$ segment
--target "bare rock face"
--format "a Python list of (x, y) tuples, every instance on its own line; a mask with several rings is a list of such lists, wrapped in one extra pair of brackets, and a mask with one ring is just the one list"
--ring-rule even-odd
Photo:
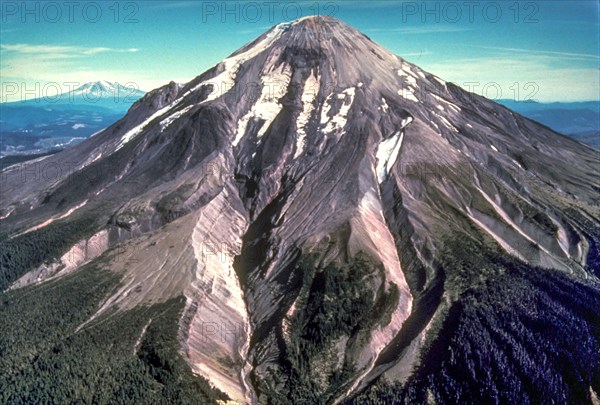
[[(431, 326), (463, 291), (454, 284), (465, 270), (449, 263), (448, 254), (460, 254), (449, 241), (466, 240), (496, 249), (497, 254), (597, 284), (596, 252), (600, 242), (598, 227), (599, 158), (596, 151), (483, 98), (469, 93), (395, 56), (346, 24), (330, 18), (314, 17), (276, 26), (185, 86), (172, 83), (145, 95), (118, 123), (65, 152), (3, 170), (1, 204), (3, 228), (13, 235), (92, 217), (95, 225), (87, 238), (103, 238), (103, 266), (123, 274), (125, 282), (98, 312), (117, 307), (122, 310), (184, 294), (188, 303), (180, 323), (182, 344), (193, 370), (240, 403), (273, 403), (295, 383), (298, 370), (305, 370), (317, 402), (339, 403), (382, 377), (403, 382), (411, 375)], [(63, 167), (50, 181), (23, 181), (24, 165), (29, 171)], [(60, 272), (71, 271), (90, 257), (80, 245), (65, 248), (77, 253)], [(298, 346), (311, 351), (309, 365), (300, 365)], [(361, 308), (352, 319), (341, 319), (357, 308)], [(23, 286), (32, 277), (22, 277), (15, 286)], [(323, 313), (323, 308), (333, 308), (340, 313)]]

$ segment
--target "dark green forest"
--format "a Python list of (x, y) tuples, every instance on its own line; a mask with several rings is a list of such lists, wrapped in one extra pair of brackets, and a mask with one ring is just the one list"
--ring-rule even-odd
[(119, 285), (119, 278), (111, 273), (87, 265), (84, 269), (55, 281), (3, 293), (0, 297), (0, 322), (2, 329), (0, 336), (0, 404), (65, 404), (69, 403), (110, 404), (122, 403), (135, 404), (210, 404), (227, 397), (222, 393), (212, 390), (207, 381), (193, 374), (180, 353), (177, 339), (178, 323), (184, 304), (183, 298), (173, 299), (164, 303), (123, 312), (109, 313), (78, 329), (87, 320), (96, 312), (101, 301)]
[(96, 221), (82, 218), (67, 222), (56, 222), (40, 229), (23, 234), (12, 238), (5, 234), (0, 234), (0, 291), (3, 291), (24, 274), (40, 265), (49, 258), (60, 257), (72, 246), (84, 238), (92, 235), (97, 227)]
[(382, 379), (362, 393), (347, 401), (346, 405), (420, 404), (425, 403), (450, 404), (592, 404), (590, 389), (600, 394), (600, 292), (593, 285), (586, 285), (558, 272), (530, 266), (464, 239), (447, 244), (444, 267), (449, 275), (451, 289), (461, 292), (458, 300), (453, 302), (436, 335), (423, 350), (417, 371), (403, 385), (391, 383)]

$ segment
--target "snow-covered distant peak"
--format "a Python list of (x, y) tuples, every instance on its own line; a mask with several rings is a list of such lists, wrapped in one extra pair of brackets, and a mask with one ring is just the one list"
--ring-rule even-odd
[(104, 80), (93, 82), (89, 82), (81, 85), (68, 93), (77, 96), (83, 96), (88, 95), (96, 97), (114, 96), (120, 94), (127, 94), (132, 95), (140, 93), (145, 93), (136, 86), (129, 86), (123, 85), (117, 82), (111, 82)]

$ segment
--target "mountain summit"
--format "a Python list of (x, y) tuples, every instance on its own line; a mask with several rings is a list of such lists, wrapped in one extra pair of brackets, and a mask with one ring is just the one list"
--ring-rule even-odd
[(61, 104), (88, 105), (94, 105), (116, 111), (126, 112), (131, 105), (146, 93), (141, 90), (133, 83), (122, 84), (101, 80), (99, 81), (85, 83), (74, 89), (59, 96), (57, 102)]
[[(311, 17), (277, 25), (186, 85), (172, 83), (152, 91), (134, 104), (123, 119), (81, 144), (56, 155), (4, 169), (0, 203), (4, 243), (3, 288), (62, 282), (92, 269), (118, 274), (121, 283), (107, 294), (74, 334), (145, 308), (184, 296), (186, 301), (178, 320), (178, 342), (191, 369), (236, 402), (280, 404), (474, 402), (589, 402), (598, 393), (598, 333), (600, 257), (599, 159), (596, 151), (427, 72), (388, 51), (348, 25), (328, 17)], [(44, 250), (24, 257), (22, 251), (43, 239)], [(34, 181), (51, 167), (61, 168), (50, 180)], [(137, 353), (146, 331), (140, 324), (138, 343), (129, 350)], [(567, 342), (563, 336), (576, 336), (577, 343)]]
[(144, 92), (135, 87), (123, 85), (116, 82), (110, 82), (103, 80), (85, 83), (73, 90), (65, 94), (71, 94), (75, 96), (84, 95), (88, 95), (93, 98), (97, 98), (112, 97), (119, 98), (127, 96), (133, 97), (136, 96), (135, 100), (143, 96)]

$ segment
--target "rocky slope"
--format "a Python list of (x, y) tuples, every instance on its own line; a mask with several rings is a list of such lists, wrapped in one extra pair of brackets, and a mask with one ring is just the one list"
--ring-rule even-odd
[[(404, 382), (418, 369), (426, 340), (434, 338), (453, 303), (461, 302), (465, 290), (492, 279), (491, 269), (503, 258), (536, 271), (551, 271), (598, 291), (600, 160), (596, 151), (479, 96), (467, 92), (390, 53), (348, 25), (330, 18), (312, 17), (278, 25), (184, 86), (172, 83), (146, 94), (120, 122), (65, 152), (3, 169), (0, 204), (5, 251), (42, 240), (46, 249), (35, 257), (3, 256), (5, 286), (17, 287), (70, 273), (91, 259), (124, 277), (120, 287), (106, 299), (94, 317), (186, 296), (186, 306), (180, 324), (180, 341), (192, 369), (238, 402), (282, 403), (288, 395), (313, 396), (307, 403), (336, 403), (352, 397), (381, 380)], [(482, 259), (476, 265), (467, 265), (461, 255)]]

